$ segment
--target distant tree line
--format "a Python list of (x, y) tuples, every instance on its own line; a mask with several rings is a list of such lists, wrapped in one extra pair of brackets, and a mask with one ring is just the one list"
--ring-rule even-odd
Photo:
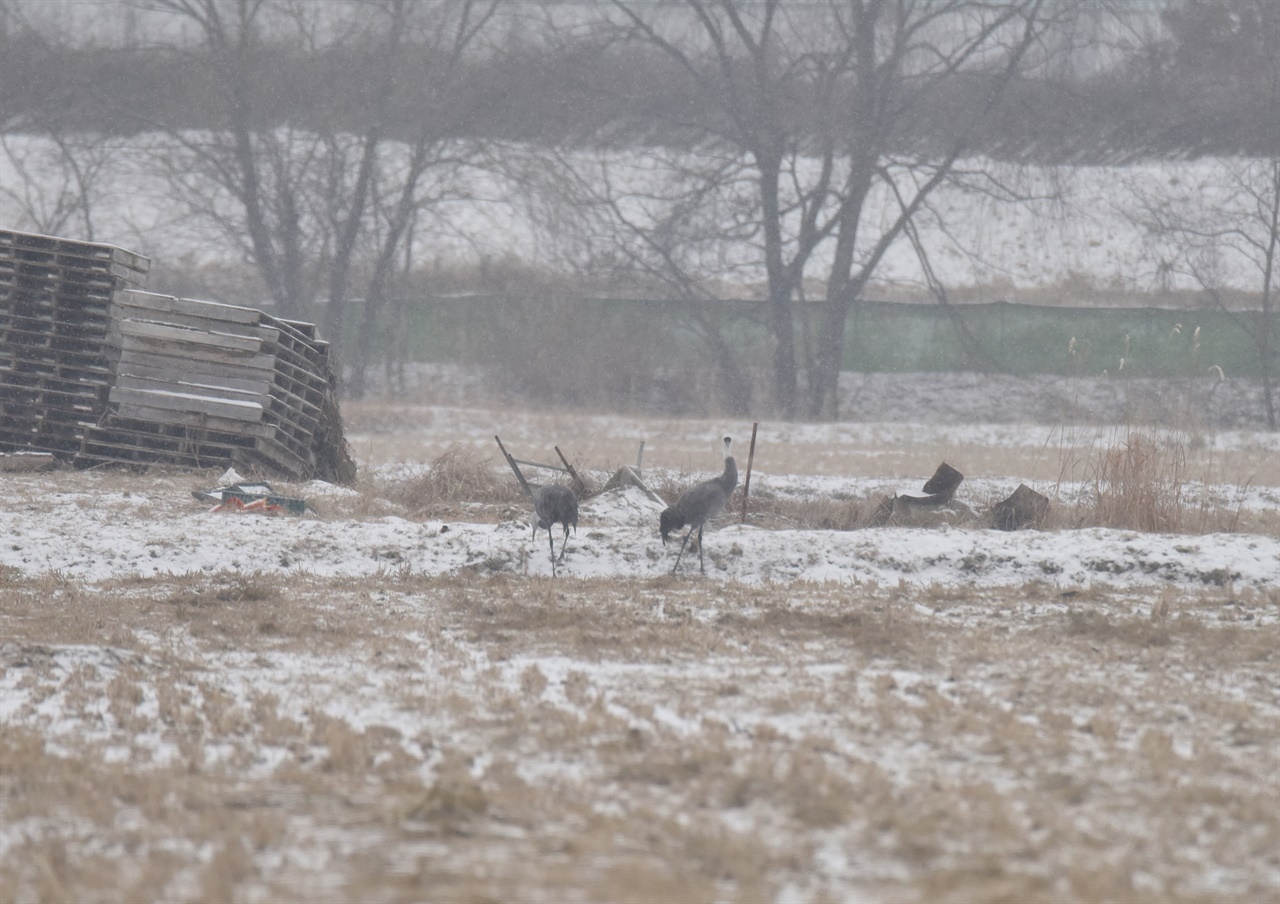
[[(891, 245), (912, 248), (928, 291), (945, 307), (950, 299), (919, 226), (944, 221), (931, 200), (943, 185), (1028, 205), (1038, 201), (971, 158), (1107, 163), (1129, 157), (1222, 153), (1280, 159), (1278, 4), (1262, 0), (1175, 0), (1160, 7), (1162, 33), (1127, 32), (1125, 0), (694, 0), (576, 4), (479, 0), (121, 0), (121, 5), (180, 24), (185, 40), (96, 46), (68, 29), (37, 26), (25, 0), (0, 0), (0, 133), (39, 133), (53, 138), (63, 182), (53, 201), (0, 185), (47, 228), (75, 222), (92, 237), (93, 181), (115, 136), (147, 136), (138, 166), (166, 186), (167, 202), (212, 229), (251, 263), (279, 313), (306, 319), (316, 299), (326, 302), (323, 326), (360, 395), (366, 367), (396, 345), (415, 241), (438, 226), (433, 213), (454, 202), (481, 200), (477, 173), (518, 198), (547, 237), (545, 267), (577, 285), (656, 294), (683, 303), (688, 327), (701, 341), (725, 407), (739, 414), (766, 407), (781, 417), (833, 417), (847, 326)], [(767, 302), (769, 380), (763, 387), (751, 375), (760, 362), (702, 308), (728, 285), (749, 286)], [(1072, 67), (1072, 56), (1102, 40), (1114, 45), (1114, 62), (1100, 68)], [(1171, 242), (1201, 234), (1167, 210), (1146, 218)], [(975, 368), (993, 366), (989, 348), (955, 321)], [(798, 333), (795, 304), (821, 304), (820, 327)], [(1269, 311), (1274, 219), (1261, 262), (1264, 309)], [(50, 165), (9, 152), (15, 172)], [(1197, 245), (1196, 279), (1215, 278)], [(1262, 336), (1259, 355), (1275, 357), (1275, 339)]]
[[(1097, 73), (1063, 75), (1061, 69), (1018, 72), (972, 143), (976, 153), (1027, 155), (1052, 163), (1065, 149), (1087, 155), (1090, 147), (1141, 153), (1270, 155), (1278, 149), (1274, 97), (1280, 6), (1268, 0), (1171, 0), (1163, 6), (1164, 38), (1145, 41), (1134, 35), (1123, 42), (1121, 63)], [(508, 25), (502, 33), (490, 36), (484, 52), (461, 62), (444, 110), (424, 85), (436, 47), (409, 39), (390, 76), (396, 87), (385, 105), (389, 138), (408, 138), (415, 117), (441, 116), (451, 137), (528, 141), (607, 140), (679, 144), (692, 136), (671, 125), (670, 110), (692, 119), (719, 116), (716, 100), (687, 70), (653, 48), (620, 44), (601, 29), (584, 29), (571, 41), (551, 42)], [(217, 50), (150, 45), (103, 48), (29, 25), (15, 0), (0, 0), (13, 8), (0, 18), (0, 120), (8, 129), (41, 130), (52, 124), (63, 130), (126, 134), (160, 128), (211, 129), (226, 123), (223, 87), (207, 78)], [(371, 112), (366, 100), (376, 88), (381, 40), (368, 29), (326, 46), (307, 45), (295, 33), (264, 36), (245, 49), (243, 62), (253, 70), (253, 127), (268, 128), (283, 124), (353, 133), (365, 129)], [(956, 79), (895, 130), (895, 148), (943, 144), (958, 123), (981, 111), (992, 88), (991, 78), (972, 74)], [(846, 85), (830, 97), (811, 85), (795, 85), (787, 106), (798, 127), (815, 133)], [(1096, 0), (1074, 6), (1120, 7), (1125, 0)]]

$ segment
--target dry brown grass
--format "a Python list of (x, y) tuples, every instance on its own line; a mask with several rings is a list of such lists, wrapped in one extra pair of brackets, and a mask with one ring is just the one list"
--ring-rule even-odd
[(420, 475), (403, 478), (376, 478), (369, 482), (366, 492), (404, 508), (412, 517), (437, 518), (480, 506), (508, 507), (525, 504), (525, 497), (515, 481), (495, 468), (491, 459), (474, 456), (455, 444), (432, 461), (428, 469)]
[[(1280, 513), (1273, 509), (1242, 510), (1230, 500), (1193, 498), (1185, 489), (1192, 482), (1239, 488), (1241, 494), (1251, 486), (1276, 487), (1280, 473), (1268, 444), (1222, 449), (1198, 428), (1159, 430), (1135, 425), (1114, 430), (1045, 428), (1045, 443), (1035, 446), (995, 447), (960, 441), (942, 431), (908, 441), (893, 438), (852, 444), (824, 431), (802, 431), (796, 437), (778, 425), (762, 424), (751, 507), (753, 522), (765, 526), (852, 530), (868, 524), (879, 495), (861, 491), (838, 496), (819, 494), (807, 499), (769, 494), (759, 475), (794, 474), (869, 476), (901, 487), (903, 478), (911, 477), (913, 493), (943, 460), (953, 464), (970, 478), (960, 496), (979, 512), (1003, 497), (973, 494), (973, 480), (996, 477), (1012, 486), (1024, 481), (1055, 499), (1052, 527), (1123, 526), (1142, 530), (1141, 523), (1182, 525), (1173, 529), (1193, 533), (1236, 531), (1280, 533)], [(668, 418), (628, 417), (625, 431), (618, 432), (619, 420), (555, 412), (463, 409), (425, 412), (412, 406), (359, 403), (351, 420), (367, 428), (367, 463), (420, 460), (428, 455), (458, 454), (475, 461), (494, 460), (493, 432), (499, 428), (509, 448), (542, 448), (553, 439), (582, 467), (610, 474), (620, 464), (635, 462), (637, 436), (646, 436), (645, 467), (659, 494), (672, 501), (680, 491), (718, 472), (718, 452), (705, 422)], [(729, 432), (739, 438), (739, 449), (750, 428), (725, 422), (714, 433)], [(431, 424), (425, 432), (407, 432), (401, 427), (416, 420)], [(1093, 490), (1082, 498), (1061, 490), (1081, 484)], [(498, 480), (510, 483), (501, 467), (494, 469)]]
[[(1081, 448), (1065, 447), (1058, 449), (1060, 468), (1055, 495), (1060, 495), (1066, 480), (1080, 480), (1085, 494), (1070, 503), (1056, 505), (1049, 526), (1059, 528), (1100, 527), (1172, 533), (1254, 532), (1272, 534), (1280, 530), (1280, 513), (1268, 509), (1245, 511), (1229, 500), (1191, 497), (1187, 489), (1192, 484), (1210, 485), (1230, 482), (1229, 470), (1219, 461), (1195, 454), (1199, 444), (1192, 433), (1178, 430), (1162, 431), (1131, 426), (1115, 431), (1104, 445)], [(1247, 483), (1241, 483), (1237, 496), (1247, 488)]]
[(1180, 532), (1186, 520), (1183, 489), (1187, 479), (1187, 459), (1184, 445), (1177, 438), (1165, 440), (1148, 433), (1130, 429), (1117, 443), (1103, 453), (1091, 484), (1096, 506), (1094, 516), (1098, 526), (1165, 532)]
[[(436, 578), (400, 571), (337, 579), (230, 572), (85, 584), (54, 573), (33, 578), (0, 566), (0, 903), (35, 900), (774, 900), (784, 894), (816, 900), (974, 901), (1253, 901), (1273, 898), (1280, 883), (1280, 739), (1275, 677), (1280, 640), (1280, 590), (1221, 587), (1157, 592), (1059, 587), (1047, 579), (1016, 587), (849, 584), (754, 587), (681, 578), (556, 580), (472, 571)], [(473, 521), (528, 507), (512, 481), (491, 463), (492, 450), (445, 448), (421, 478), (367, 484), (321, 513), (463, 512)], [(1129, 433), (1094, 456), (1096, 488), (1152, 512), (1179, 471)], [(752, 518), (780, 527), (857, 528), (870, 498), (793, 499), (753, 493)], [(148, 485), (186, 503), (191, 475), (160, 475)], [(659, 485), (669, 497), (713, 472), (692, 469)], [(132, 482), (107, 475), (96, 488), (131, 493)], [(1183, 495), (1182, 530), (1203, 523)]]
[[(752, 493), (749, 504), (750, 522), (762, 527), (775, 528), (830, 530), (852, 530), (866, 527), (870, 525), (884, 498), (879, 494), (856, 495), (852, 494), (798, 496), (785, 496), (767, 491)], [(741, 509), (740, 495), (735, 497), (736, 511)]]
[[(1146, 600), (1097, 588), (1069, 595), (1043, 582), (1004, 590), (873, 585), (761, 587), (681, 581), (405, 576), (326, 581), (222, 574), (186, 579), (129, 580), (95, 589), (55, 578), (10, 580), (0, 592), (0, 675), (12, 713), (0, 735), (0, 901), (156, 899), (185, 900), (766, 900), (798, 888), (818, 901), (864, 897), (905, 901), (1251, 901), (1273, 896), (1280, 867), (1274, 677), (1280, 640), (1280, 592), (1170, 589)], [(60, 715), (43, 724), (40, 705)]]

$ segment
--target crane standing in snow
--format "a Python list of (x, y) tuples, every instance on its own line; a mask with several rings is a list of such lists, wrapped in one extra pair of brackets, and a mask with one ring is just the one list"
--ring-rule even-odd
[[(578, 501), (573, 491), (567, 487), (556, 484), (549, 484), (537, 490), (534, 497), (534, 507), (535, 515), (533, 538), (536, 539), (537, 530), (544, 529), (548, 532), (553, 575), (555, 577), (557, 561), (563, 561), (571, 525), (576, 535), (576, 527), (578, 519)], [(556, 559), (554, 551), (554, 540), (550, 526), (559, 522), (564, 528), (560, 558)]]
[(701, 483), (681, 495), (675, 504), (662, 512), (660, 518), (660, 531), (663, 543), (666, 544), (670, 532), (689, 526), (673, 569), (674, 573), (695, 528), (699, 536), (698, 543), (700, 570), (705, 575), (702, 540), (704, 525), (724, 509), (737, 485), (737, 470), (735, 461), (731, 454), (731, 438), (726, 435), (723, 439), (724, 453), (724, 470), (719, 477)]

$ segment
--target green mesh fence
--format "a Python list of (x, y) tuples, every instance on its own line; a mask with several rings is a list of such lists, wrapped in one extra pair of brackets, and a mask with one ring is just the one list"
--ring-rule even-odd
[[(868, 372), (896, 372), (986, 370), (1019, 374), (1131, 374), (1135, 376), (1191, 376), (1208, 374), (1214, 366), (1233, 378), (1279, 372), (1275, 353), (1265, 360), (1255, 338), (1269, 327), (1260, 311), (1182, 310), (1123, 308), (1054, 307), (1001, 302), (949, 306), (866, 301), (855, 307), (846, 321), (844, 370)], [(651, 300), (586, 299), (546, 301), (478, 295), (446, 298), (415, 299), (404, 303), (408, 358), (419, 361), (482, 362), (495, 351), (493, 337), (502, 333), (509, 339), (513, 320), (532, 343), (544, 322), (551, 333), (554, 323), (571, 316), (582, 328), (574, 334), (643, 332), (646, 342), (669, 343), (674, 350), (699, 346), (698, 322), (683, 303)], [(767, 306), (756, 302), (722, 301), (703, 305), (703, 317), (722, 331), (736, 351), (768, 356)], [(797, 353), (802, 360), (823, 328), (822, 305), (796, 306)], [(1280, 315), (1271, 315), (1270, 335), (1280, 338)]]

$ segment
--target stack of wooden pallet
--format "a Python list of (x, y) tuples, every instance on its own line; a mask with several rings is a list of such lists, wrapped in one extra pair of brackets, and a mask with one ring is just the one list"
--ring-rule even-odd
[(112, 246), (0, 230), (0, 449), (34, 449), (63, 454), (78, 453), (84, 431), (103, 413), (112, 377), (106, 345), (112, 295), (117, 289), (144, 286), (150, 263), (146, 258)]
[(109, 392), (107, 417), (86, 433), (81, 454), (87, 459), (170, 462), (198, 466), (226, 462), (301, 477), (315, 474), (315, 446), (320, 436), (328, 378), (327, 344), (316, 340), (312, 325), (284, 321), (254, 309), (125, 289), (115, 294), (108, 339), (113, 355), (114, 383)]
[[(198, 467), (240, 466), (298, 478), (316, 477), (348, 483), (355, 471), (346, 453), (327, 343), (317, 339), (314, 325), (279, 319), (256, 309), (155, 294), (140, 290), (147, 260), (115, 248), (0, 232), (0, 250), (47, 242), (78, 249), (79, 257), (50, 258), (38, 274), (22, 269), (23, 283), (4, 283), (7, 271), (0, 265), (0, 379), (0, 448), (35, 448), (62, 454), (84, 465), (101, 462), (164, 463)], [(98, 249), (101, 265), (93, 296), (64, 287), (82, 282), (77, 262), (88, 259), (88, 249)], [(62, 378), (70, 359), (77, 367), (70, 382)]]

